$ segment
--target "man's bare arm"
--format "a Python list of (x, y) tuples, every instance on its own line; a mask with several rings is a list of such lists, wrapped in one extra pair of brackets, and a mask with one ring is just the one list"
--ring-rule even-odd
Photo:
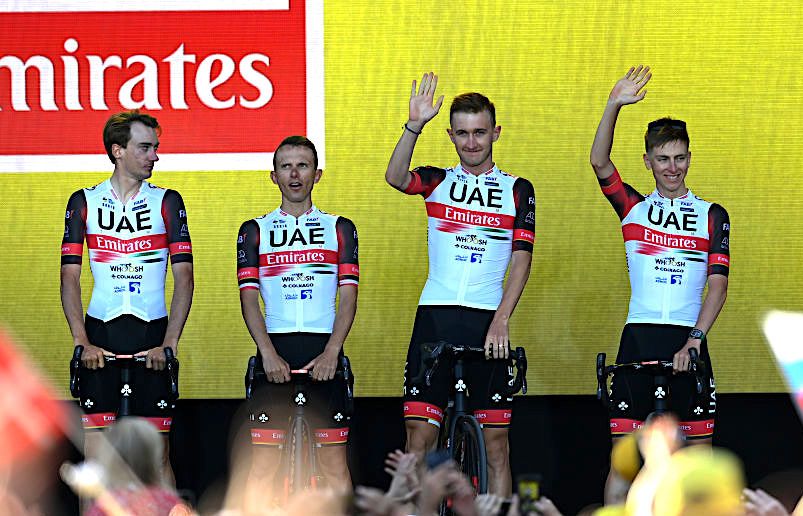
[(321, 381), (326, 380), (331, 380), (334, 376), (337, 366), (337, 358), (353, 323), (356, 314), (358, 289), (357, 285), (347, 284), (339, 287), (339, 301), (331, 335), (323, 352), (306, 365), (305, 369), (312, 369), (313, 379)]
[(420, 88), (416, 92), (416, 80), (412, 84), (412, 90), (409, 103), (409, 117), (401, 136), (391, 156), (386, 173), (386, 181), (395, 188), (401, 191), (406, 189), (410, 181), (410, 165), (414, 148), (418, 137), (426, 123), (437, 115), (443, 102), (443, 96), (439, 97), (433, 106), (433, 101), (438, 79), (431, 71), (422, 77)]
[(638, 68), (631, 67), (623, 78), (618, 81), (612, 90), (596, 132), (590, 155), (590, 162), (598, 178), (605, 179), (611, 176), (616, 169), (610, 158), (616, 121), (621, 107), (639, 102), (645, 97), (647, 91), (643, 89), (651, 77), (650, 68), (639, 65)]
[(282, 383), (290, 380), (290, 368), (286, 361), (278, 355), (269, 337), (259, 302), (259, 289), (240, 289), (240, 296), (242, 315), (248, 329), (261, 354), (263, 365), (268, 381), (275, 383)]
[(532, 257), (532, 252), (524, 250), (517, 250), (512, 253), (508, 277), (504, 287), (502, 299), (496, 311), (485, 340), (485, 348), (486, 356), (496, 358), (507, 358), (509, 342), (509, 320), (522, 294), (530, 274)]

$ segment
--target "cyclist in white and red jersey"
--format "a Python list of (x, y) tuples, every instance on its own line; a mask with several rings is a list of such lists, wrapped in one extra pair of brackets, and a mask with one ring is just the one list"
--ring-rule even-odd
[[(146, 114), (133, 111), (116, 114), (109, 118), (103, 130), (104, 147), (115, 168), (111, 178), (95, 186), (74, 192), (68, 201), (61, 255), (61, 300), (75, 345), (84, 345), (82, 359), (85, 370), (81, 375), (81, 406), (84, 412), (85, 448), (89, 456), (99, 447), (99, 432), (115, 421), (121, 391), (119, 371), (105, 366), (104, 356), (114, 354), (132, 354), (146, 357), (146, 371), (133, 376), (130, 390), (132, 415), (144, 416), (162, 432), (165, 440), (164, 468), (167, 480), (173, 481), (167, 446), (173, 407), (166, 377), (164, 347), (170, 347), (176, 354), (179, 339), (189, 312), (194, 287), (191, 243), (183, 200), (176, 191), (163, 189), (147, 182), (157, 160), (160, 128), (156, 119)], [(85, 319), (82, 306), (80, 280), (84, 239), (87, 245), (94, 286)], [(169, 255), (175, 285), (168, 317), (165, 301), (165, 283)]]
[(485, 348), (487, 358), (508, 360), (466, 363), (470, 407), (482, 426), (487, 448), (489, 472), (489, 491), (504, 496), (511, 495), (508, 434), (512, 408), (512, 364), (508, 358), (509, 321), (529, 276), (534, 238), (535, 210), (534, 190), (530, 182), (501, 171), (493, 161), (492, 148), (502, 129), (496, 125), (495, 106), (480, 93), (467, 93), (454, 98), (450, 110), (450, 128), (446, 130), (461, 161), (453, 168), (422, 167), (409, 171), (414, 146), (425, 125), (437, 115), (442, 104), (443, 96), (434, 101), (437, 75), (426, 73), (417, 91), (414, 80), (409, 103), (409, 118), (389, 162), (385, 178), (391, 186), (409, 195), (420, 195), (424, 198), (428, 216), (429, 273), (419, 303), (405, 369), (404, 410), (407, 434), (407, 449), (422, 458), (436, 440), (450, 390), (450, 372), (446, 366), (439, 369), (430, 386), (419, 380), (421, 344), (444, 340), (459, 344)]
[[(349, 416), (345, 410), (345, 382), (335, 375), (338, 359), (343, 353), (343, 345), (355, 317), (359, 272), (356, 228), (351, 220), (321, 211), (312, 203), (312, 189), (321, 177), (315, 145), (303, 136), (291, 136), (281, 142), (274, 155), (274, 168), (270, 177), (279, 188), (282, 199), (280, 207), (272, 212), (242, 224), (238, 235), (237, 252), (238, 279), (243, 317), (257, 348), (259, 366), (263, 368), (268, 383), (258, 386), (251, 407), (252, 464), (246, 493), (262, 495), (271, 484), (279, 463), (279, 451), (284, 442), (288, 417), (291, 413), (292, 389), (289, 383), (291, 370), (310, 369), (315, 382), (311, 384), (306, 409), (318, 446), (317, 458), (328, 485), (339, 488), (351, 488), (351, 482), (346, 460), (346, 447), (349, 430)], [(261, 501), (248, 499), (247, 507), (258, 508)], [(260, 294), (265, 306), (264, 315), (259, 306)]]
[[(650, 360), (673, 360), (675, 372), (689, 370), (689, 348), (695, 348), (706, 365), (706, 391), (702, 397), (695, 394), (693, 378), (685, 374), (670, 381), (670, 409), (678, 414), (681, 429), (691, 441), (709, 443), (713, 434), (716, 409), (715, 386), (706, 337), (724, 304), (728, 287), (730, 222), (725, 208), (696, 197), (687, 187), (685, 181), (690, 163), (689, 138), (684, 121), (664, 118), (651, 122), (646, 132), (644, 162), (655, 178), (656, 189), (645, 197), (623, 181), (610, 158), (615, 124), (620, 110), (623, 106), (641, 101), (646, 94), (645, 86), (652, 76), (648, 67), (631, 68), (616, 84), (611, 92), (591, 150), (591, 162), (603, 192), (614, 208), (621, 221), (631, 285), (631, 299), (627, 321), (621, 339), (617, 363)], [(653, 407), (653, 380), (642, 375), (622, 375), (612, 383), (610, 424), (613, 436), (631, 432), (640, 426)]]

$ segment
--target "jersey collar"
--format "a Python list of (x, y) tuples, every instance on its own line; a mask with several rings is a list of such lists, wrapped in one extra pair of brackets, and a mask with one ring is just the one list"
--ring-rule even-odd
[[(317, 207), (313, 204), (308, 210), (298, 217), (298, 221), (309, 216), (315, 212), (318, 211)], [(280, 216), (290, 218), (297, 219), (294, 216), (282, 210), (280, 206), (276, 210)]]

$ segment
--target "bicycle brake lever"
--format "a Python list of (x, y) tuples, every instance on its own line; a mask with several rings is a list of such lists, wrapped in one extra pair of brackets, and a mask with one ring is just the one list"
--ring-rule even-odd
[(696, 390), (698, 394), (701, 394), (703, 390), (702, 382), (699, 367), (699, 354), (696, 348), (691, 347), (688, 351), (690, 358), (690, 371), (694, 374), (696, 385)]
[(166, 368), (167, 368), (170, 385), (170, 392), (174, 402), (179, 397), (178, 384), (178, 370), (179, 364), (175, 356), (173, 349), (168, 346), (163, 347), (166, 363)]
[(256, 360), (256, 356), (250, 356), (249, 359), (246, 373), (245, 378), (245, 391), (246, 399), (250, 400), (252, 397), (253, 381), (254, 383)]
[(69, 386), (71, 394), (74, 398), (79, 398), (80, 392), (78, 381), (80, 366), (81, 368), (81, 356), (85, 346), (79, 345), (75, 346), (73, 356), (70, 362), (70, 384)]

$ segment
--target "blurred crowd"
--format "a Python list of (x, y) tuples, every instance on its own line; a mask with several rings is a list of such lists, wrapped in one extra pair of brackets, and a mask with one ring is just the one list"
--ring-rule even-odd
[[(44, 515), (68, 513), (46, 495), (58, 480), (53, 472), (59, 469), (61, 478), (81, 499), (81, 513), (93, 516), (175, 516), (195, 514), (214, 514), (222, 516), (269, 515), (281, 516), (352, 515), (387, 516), (440, 514), (445, 503), (452, 515), (465, 516), (562, 515), (559, 507), (532, 487), (532, 477), (528, 477), (527, 489), (515, 487), (510, 499), (490, 494), (476, 494), (473, 484), (450, 460), (428, 469), (418, 464), (415, 455), (396, 450), (387, 454), (384, 467), (390, 479), (387, 491), (361, 485), (348, 494), (323, 488), (297, 493), (284, 500), (271, 493), (248, 494), (233, 488), (246, 484), (233, 480), (227, 493), (204, 496), (197, 505), (183, 500), (162, 473), (163, 441), (152, 424), (136, 417), (121, 418), (107, 433), (97, 454), (78, 464), (64, 462), (64, 443), (71, 441), (80, 449), (81, 429), (65, 404), (51, 395), (52, 391), (0, 333), (0, 439), (4, 444), (0, 449), (0, 515)], [(705, 445), (687, 445), (672, 415), (652, 416), (638, 432), (616, 439), (611, 457), (611, 471), (605, 490), (605, 505), (583, 509), (582, 514), (605, 516), (611, 515), (656, 516), (694, 515), (803, 516), (803, 503), (798, 503), (803, 485), (793, 486), (790, 492), (770, 494), (760, 489), (747, 489), (741, 461), (729, 451)], [(236, 463), (244, 454), (235, 455), (234, 477), (249, 465)], [(244, 506), (243, 500), (265, 500), (257, 506)]]

